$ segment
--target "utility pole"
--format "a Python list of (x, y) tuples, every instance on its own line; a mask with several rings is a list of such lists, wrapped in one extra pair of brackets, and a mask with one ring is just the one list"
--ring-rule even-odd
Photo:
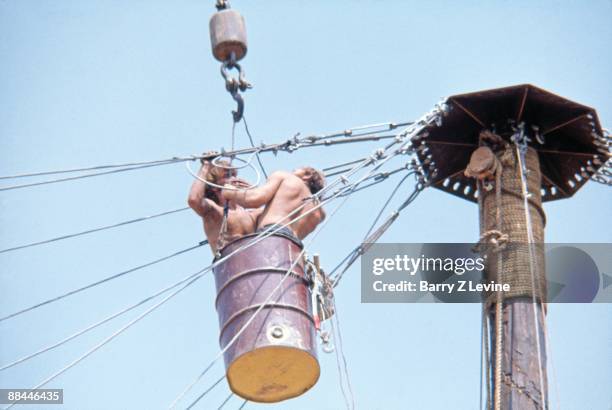
[(450, 110), (441, 127), (431, 127), (416, 145), (420, 163), (431, 164), (431, 186), (479, 204), (480, 248), (486, 250), (487, 259), (484, 279), (509, 284), (511, 290), (486, 295), (483, 307), (490, 334), (484, 346), (487, 356), (487, 385), (492, 385), (487, 401), (487, 408), (509, 410), (548, 409), (548, 385), (546, 369), (546, 279), (543, 243), (546, 219), (541, 202), (571, 197), (581, 186), (596, 175), (598, 170), (608, 159), (609, 153), (601, 143), (605, 138), (594, 109), (573, 102), (531, 85), (509, 87), (448, 97)]

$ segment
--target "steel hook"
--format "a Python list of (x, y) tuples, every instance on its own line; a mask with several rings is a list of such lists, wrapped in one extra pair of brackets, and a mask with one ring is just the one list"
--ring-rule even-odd
[(237, 123), (242, 119), (244, 111), (244, 101), (242, 97), (238, 91), (233, 91), (235, 92), (230, 92), (232, 96), (232, 97), (237, 103), (237, 109), (232, 111), (233, 120), (236, 124)]

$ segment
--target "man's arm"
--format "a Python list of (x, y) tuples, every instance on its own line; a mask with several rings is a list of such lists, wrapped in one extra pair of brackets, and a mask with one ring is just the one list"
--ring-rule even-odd
[(320, 221), (322, 221), (326, 218), (326, 214), (322, 206), (318, 208), (319, 215), (320, 217)]
[[(319, 223), (325, 219), (326, 218), (326, 214), (324, 210), (319, 201), (312, 201), (308, 203), (305, 211), (311, 213), (319, 218)], [(316, 209), (313, 209), (318, 206), (320, 206)]]
[(260, 187), (248, 190), (235, 190), (235, 186), (229, 185), (230, 189), (224, 189), (222, 192), (223, 197), (227, 200), (233, 200), (238, 204), (246, 208), (258, 208), (268, 203), (274, 196), (280, 185), (288, 174), (286, 172), (278, 171), (271, 174), (266, 183)]
[[(205, 199), (205, 194), (207, 186), (204, 182), (196, 178), (192, 184), (188, 198), (188, 204), (196, 213), (202, 217), (211, 210), (211, 201)], [(206, 179), (211, 166), (208, 161), (204, 161), (199, 171), (198, 176), (202, 179)]]

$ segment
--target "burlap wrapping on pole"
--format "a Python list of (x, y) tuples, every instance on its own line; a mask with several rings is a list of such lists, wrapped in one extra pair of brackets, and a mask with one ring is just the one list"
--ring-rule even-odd
[[(498, 230), (508, 235), (508, 243), (501, 249), (502, 261), (502, 270), (501, 283), (508, 283), (511, 289), (503, 294), (504, 299), (518, 297), (532, 297), (533, 293), (540, 302), (546, 302), (546, 289), (544, 251), (544, 235), (545, 215), (541, 206), (541, 175), (538, 154), (534, 149), (528, 148), (525, 161), (528, 170), (527, 179), (527, 189), (531, 196), (529, 200), (529, 212), (534, 243), (532, 247), (534, 263), (530, 264), (530, 250), (528, 238), (528, 234), (521, 183), (521, 171), (514, 147), (509, 145), (504, 150), (495, 153), (502, 165), (501, 183), (502, 189), (500, 198), (496, 197), (494, 188), (489, 191), (484, 191), (481, 226), (483, 231)], [(498, 282), (497, 258), (494, 252), (488, 252), (486, 268), (486, 279)], [(496, 227), (496, 214), (498, 205), (502, 207), (501, 227)], [(532, 267), (534, 271), (534, 279), (532, 283), (531, 271)], [(535, 293), (532, 285), (535, 284)]]

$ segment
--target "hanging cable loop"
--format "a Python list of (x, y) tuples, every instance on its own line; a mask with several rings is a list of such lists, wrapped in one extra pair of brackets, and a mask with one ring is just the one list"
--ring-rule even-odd
[[(216, 167), (228, 170), (237, 170), (245, 168), (251, 166), (252, 159), (260, 152), (256, 151), (250, 155), (246, 160), (233, 155), (222, 154), (214, 158), (211, 162), (212, 165)], [(225, 158), (230, 163), (236, 160), (242, 163), (242, 165), (225, 165), (219, 162)]]
[(195, 173), (191, 168), (189, 162), (185, 163), (187, 171), (195, 178), (199, 180), (205, 184), (214, 188), (225, 190), (241, 191), (247, 189), (252, 189), (258, 186), (261, 181), (261, 174), (257, 168), (249, 161), (246, 161), (240, 158), (236, 157), (236, 159), (247, 164), (256, 174), (256, 182), (247, 186), (239, 188), (235, 188), (228, 186), (222, 186), (206, 180)]

